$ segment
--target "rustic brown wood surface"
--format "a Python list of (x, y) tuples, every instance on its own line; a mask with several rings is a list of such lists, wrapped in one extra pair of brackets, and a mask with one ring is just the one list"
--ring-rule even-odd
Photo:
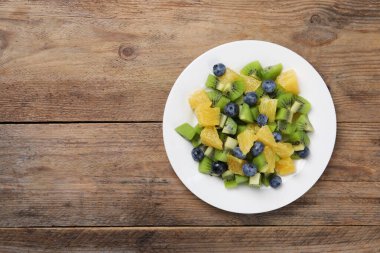
[[(257, 252), (378, 252), (380, 245), (380, 140), (379, 136), (380, 74), (380, 1), (299, 0), (273, 1), (146, 1), (70, 0), (36, 1), (5, 0), (0, 3), (0, 252), (183, 252), (242, 251)], [(332, 94), (336, 108), (338, 123), (337, 141), (333, 156), (324, 174), (312, 189), (294, 203), (273, 212), (256, 215), (244, 215), (228, 213), (209, 206), (190, 193), (175, 175), (167, 159), (163, 145), (161, 124), (164, 105), (172, 84), (187, 64), (208, 49), (223, 43), (243, 39), (255, 39), (275, 42), (294, 50), (312, 63), (325, 80)]]

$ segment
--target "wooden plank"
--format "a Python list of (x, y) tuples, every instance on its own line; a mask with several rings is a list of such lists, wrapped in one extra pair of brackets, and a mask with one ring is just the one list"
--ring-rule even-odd
[(253, 215), (238, 215), (218, 210), (199, 200), (184, 187), (171, 168), (166, 157), (162, 141), (160, 124), (42, 124), (0, 125), (0, 223), (0, 227), (35, 226), (126, 226), (231, 225), (380, 225), (380, 191), (379, 174), (375, 167), (379, 162), (379, 145), (374, 145), (377, 139), (377, 124), (357, 124), (341, 123), (338, 130), (339, 135), (334, 157), (321, 180), (304, 196), (289, 206), (267, 214)]
[(192, 228), (187, 227), (169, 228), (81, 228), (59, 229), (52, 228), (40, 229), (0, 229), (0, 250), (5, 253), (18, 252), (116, 252), (231, 252), (232, 248), (236, 252), (366, 252), (377, 252), (380, 247), (380, 227), (376, 226), (367, 227), (357, 226), (334, 227), (330, 226), (289, 226), (285, 227), (214, 227)]
[(274, 2), (266, 1), (247, 5), (246, 1), (223, 2), (193, 1), (150, 1), (148, 5), (135, 0), (126, 2), (102, 0), (96, 1), (2, 1), (0, 5), (0, 122), (29, 121), (160, 121), (169, 90), (182, 69), (196, 57), (211, 47), (230, 41), (242, 39), (258, 39), (272, 41), (286, 46), (302, 55), (315, 66), (324, 78), (333, 94), (339, 122), (380, 122), (376, 109), (380, 106), (380, 85), (378, 81), (380, 77), (380, 46), (379, 42), (380, 3), (375, 1), (337, 1), (329, 0), (316, 2), (311, 0)]

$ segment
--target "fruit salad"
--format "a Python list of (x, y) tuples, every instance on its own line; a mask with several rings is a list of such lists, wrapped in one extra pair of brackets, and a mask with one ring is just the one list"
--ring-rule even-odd
[(296, 172), (294, 160), (307, 158), (310, 152), (308, 147), (310, 143), (308, 134), (314, 131), (313, 127), (309, 120), (308, 115), (311, 109), (311, 105), (306, 99), (299, 95), (300, 90), (295, 70), (283, 70), (282, 63), (263, 68), (258, 60), (245, 65), (238, 73), (221, 63), (214, 65), (211, 73), (206, 79), (205, 88), (194, 92), (188, 100), (190, 106), (198, 120), (198, 124), (194, 126), (187, 123), (182, 124), (174, 130), (193, 145), (191, 153), (193, 159), (199, 163), (198, 170), (202, 173), (222, 178), (226, 188), (234, 188), (242, 184), (257, 187), (263, 186), (277, 188), (282, 184), (282, 177), (292, 174)]

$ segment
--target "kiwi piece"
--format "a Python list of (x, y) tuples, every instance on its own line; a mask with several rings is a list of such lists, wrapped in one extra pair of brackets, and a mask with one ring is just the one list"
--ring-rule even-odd
[(257, 167), (259, 171), (263, 170), (263, 169), (267, 163), (266, 159), (263, 152), (260, 154), (254, 158), (253, 157), (253, 162)]
[(243, 95), (245, 89), (245, 85), (243, 81), (241, 80), (235, 80), (230, 87), (226, 92), (227, 97), (232, 101), (234, 101), (239, 98), (239, 97)]
[(206, 93), (208, 97), (211, 101), (212, 102), (212, 106), (215, 106), (220, 99), (223, 95), (220, 91), (216, 90), (212, 89), (214, 90), (211, 90), (207, 92)]
[(210, 158), (212, 158), (214, 149), (213, 147), (207, 147), (204, 153), (204, 155)]
[(266, 186), (267, 188), (270, 184), (270, 178), (271, 178), (273, 174), (262, 174), (261, 177), (261, 181), (262, 185)]
[(261, 173), (256, 173), (255, 175), (249, 178), (249, 185), (255, 187), (260, 188), (261, 184)]
[(219, 120), (220, 124), (219, 122), (219, 127), (222, 128), (225, 126), (226, 121), (228, 117), (226, 115), (222, 114), (220, 114), (220, 122)]
[(184, 123), (176, 128), (175, 129), (176, 132), (186, 139), (190, 141), (190, 139), (191, 141), (196, 133), (196, 132), (193, 127), (189, 124), (188, 123)]
[(283, 108), (290, 109), (293, 104), (294, 100), (294, 95), (290, 93), (283, 93), (277, 97), (277, 108)]
[(244, 131), (247, 127), (246, 125), (237, 125), (237, 134), (239, 134)]
[(285, 89), (281, 86), (277, 84), (275, 89), (274, 92), (273, 91), (270, 95), (271, 98), (277, 98), (282, 95), (286, 93)]
[(297, 130), (301, 131), (312, 132), (314, 131), (314, 129), (308, 118), (308, 116), (303, 114), (304, 115), (299, 116), (299, 117), (294, 123), (297, 129)]
[(198, 134), (199, 134), (199, 136), (203, 128), (201, 125), (197, 124), (194, 128), (194, 129), (197, 135)]
[(230, 181), (226, 180), (224, 180), (224, 184), (227, 189), (229, 189), (236, 188), (238, 185), (235, 180)]
[(212, 165), (212, 161), (213, 162), (209, 157), (205, 156), (201, 161), (199, 164), (198, 168), (199, 172), (206, 174), (210, 174)]
[(275, 65), (266, 67), (262, 70), (262, 80), (275, 80), (280, 73), (281, 73), (282, 69), (283, 68), (281, 63)]
[(285, 108), (279, 108), (281, 109), (277, 110), (276, 115), (276, 120), (283, 120), (288, 122), (291, 123), (293, 118), (293, 113), (289, 110)]
[(268, 126), (272, 133), (273, 132), (275, 131), (277, 127), (277, 123), (275, 122), (270, 122), (269, 121)]
[(246, 183), (249, 181), (249, 177), (236, 174), (235, 176), (235, 180), (237, 184), (241, 184)]
[(240, 72), (241, 74), (249, 76), (254, 76), (260, 78), (261, 78), (261, 72), (263, 69), (259, 61), (253, 61), (244, 66)]
[(239, 119), (243, 121), (244, 122), (248, 123), (252, 123), (254, 122), (250, 108), (248, 104), (244, 103), (243, 104), (241, 107), (239, 115)]
[(304, 144), (305, 146), (309, 146), (310, 142), (310, 140), (308, 136), (305, 132), (301, 131), (295, 131), (295, 132), (289, 135), (288, 137), (289, 139), (287, 140), (293, 144), (293, 145)]
[(305, 146), (303, 143), (301, 143), (297, 145), (293, 145), (294, 152), (295, 151), (299, 151), (304, 150)]
[(259, 98), (263, 96), (265, 94), (263, 89), (261, 85), (256, 89), (255, 93), (256, 91), (256, 94), (258, 97)]
[(301, 159), (297, 153), (293, 153), (291, 156), (291, 159), (296, 160), (300, 160)]
[(222, 175), (222, 179), (225, 180), (230, 181), (235, 180), (235, 174), (230, 170), (225, 171)]
[(223, 129), (222, 132), (223, 133), (228, 134), (235, 135), (237, 130), (237, 124), (232, 118), (228, 117), (225, 124)]
[(193, 146), (193, 147), (197, 147), (201, 145), (201, 140), (199, 135), (197, 134), (196, 134), (191, 141), (191, 142)]
[(206, 81), (206, 87), (210, 88), (215, 89), (218, 83), (219, 83), (219, 79), (215, 76), (211, 74), (209, 74)]
[(215, 107), (219, 107), (222, 111), (223, 109), (230, 101), (231, 100), (226, 97), (222, 95), (218, 101), (216, 102)]
[(307, 114), (309, 113), (311, 109), (311, 105), (307, 100), (300, 96), (296, 96), (295, 99), (295, 100), (291, 108), (291, 111), (294, 113), (298, 112), (302, 114)]
[(225, 150), (231, 150), (235, 148), (238, 144), (238, 141), (237, 140), (233, 138), (228, 136), (226, 139), (225, 144), (224, 142), (224, 146)]
[(227, 162), (227, 157), (228, 151), (224, 150), (223, 151), (221, 150), (215, 150), (214, 155), (214, 160), (223, 162)]
[(277, 129), (283, 133), (283, 134), (288, 135), (289, 135), (295, 132), (296, 128), (294, 124), (286, 122), (287, 121), (279, 120), (277, 123)]
[(241, 105), (244, 103), (244, 95), (241, 96), (237, 99), (235, 101), (236, 104)]
[(227, 137), (227, 134), (224, 133), (219, 130), (218, 132), (219, 136), (219, 139), (224, 143)]
[(255, 106), (255, 107), (250, 108), (251, 114), (254, 121), (256, 121), (257, 118), (260, 113), (258, 107), (259, 106)]

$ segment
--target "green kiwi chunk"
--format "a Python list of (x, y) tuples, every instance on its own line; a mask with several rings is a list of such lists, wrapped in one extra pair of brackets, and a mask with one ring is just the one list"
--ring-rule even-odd
[(256, 77), (261, 78), (261, 71), (263, 70), (262, 66), (259, 61), (253, 61), (244, 66), (240, 72), (242, 74), (248, 76), (252, 76)]
[(223, 129), (222, 132), (223, 133), (228, 134), (235, 135), (237, 131), (237, 124), (232, 118), (228, 117), (225, 124)]
[(176, 128), (175, 129), (176, 132), (186, 139), (190, 141), (190, 139), (191, 141), (196, 133), (196, 132), (193, 127), (189, 124), (188, 123), (184, 123)]
[(283, 68), (281, 63), (271, 66), (265, 67), (262, 72), (262, 80), (275, 80), (280, 73), (281, 73), (282, 69)]
[(240, 109), (239, 118), (241, 120), (244, 122), (248, 123), (252, 123), (254, 122), (250, 108), (248, 104), (244, 103), (243, 104)]
[(218, 78), (215, 76), (211, 74), (209, 75), (208, 75), (205, 86), (209, 88), (215, 89), (217, 85), (219, 82)]
[(263, 170), (263, 169), (267, 163), (264, 153), (262, 153), (260, 154), (254, 158), (253, 157), (253, 162), (257, 167), (259, 171)]
[(212, 162), (213, 162), (209, 157), (205, 156), (201, 161), (199, 164), (198, 168), (199, 172), (206, 174), (210, 174), (211, 170)]
[(294, 123), (297, 129), (297, 130), (301, 131), (312, 132), (314, 131), (314, 129), (308, 118), (308, 116), (304, 114), (303, 114), (298, 117), (298, 118)]

